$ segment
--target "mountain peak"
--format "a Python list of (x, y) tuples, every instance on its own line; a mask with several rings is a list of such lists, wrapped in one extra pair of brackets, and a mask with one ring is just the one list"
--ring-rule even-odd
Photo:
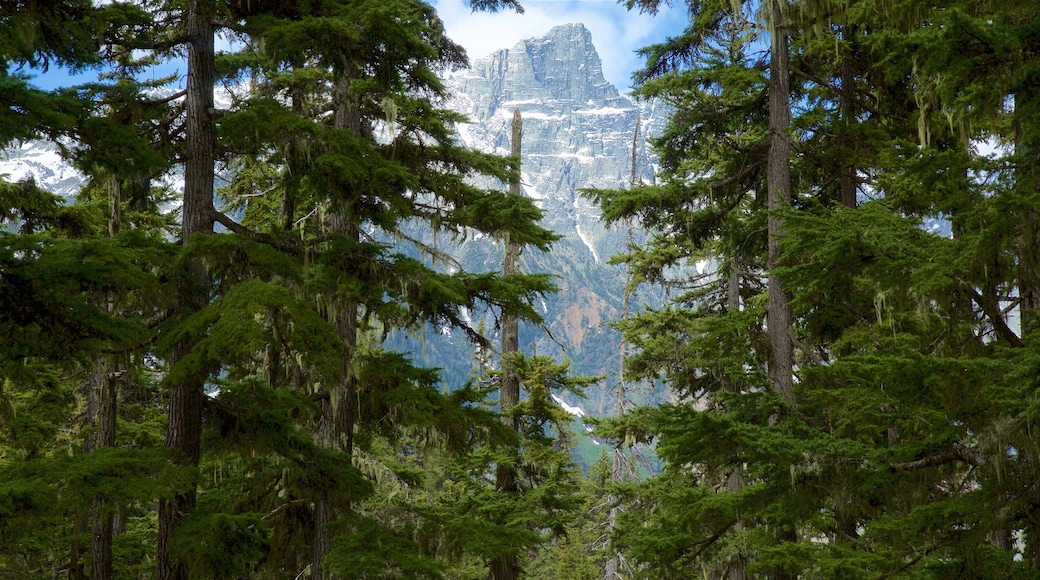
[(545, 36), (546, 38), (573, 37), (579, 37), (585, 40), (591, 44), (591, 34), (585, 26), (581, 23), (566, 23), (555, 26), (548, 31)]
[(471, 88), (465, 92), (485, 94), (488, 98), (469, 113), (476, 122), (487, 119), (500, 107), (510, 103), (555, 101), (562, 105), (580, 108), (593, 107), (633, 107), (632, 102), (621, 96), (616, 88), (603, 77), (601, 60), (592, 41), (592, 35), (581, 22), (554, 26), (543, 36), (522, 40), (511, 48), (499, 50), (487, 57), (474, 62), (465, 81)]

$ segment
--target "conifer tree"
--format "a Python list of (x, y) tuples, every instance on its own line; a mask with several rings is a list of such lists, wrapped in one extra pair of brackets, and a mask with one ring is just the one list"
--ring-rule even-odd
[[(48, 398), (65, 412), (38, 422), (32, 416), (47, 418), (46, 405), (10, 405), (4, 448), (26, 450), (22, 435), (50, 424), (69, 434), (67, 440), (58, 439), (27, 453), (3, 454), (16, 462), (3, 466), (18, 471), (18, 460), (29, 460), (26, 469), (51, 473), (48, 479), (65, 483), (37, 488), (41, 502), (12, 514), (14, 527), (27, 521), (24, 517), (40, 521), (36, 531), (22, 535), (14, 528), (8, 556), (40, 539), (50, 557), (66, 557), (70, 576), (83, 578), (85, 566), (93, 567), (93, 578), (111, 575), (111, 518), (115, 505), (107, 471), (120, 462), (148, 460), (118, 451), (63, 461), (61, 446), (80, 442), (88, 452), (115, 444), (114, 375), (127, 375), (126, 369), (108, 368), (101, 362), (137, 349), (148, 333), (142, 319), (153, 315), (156, 302), (140, 300), (140, 292), (161, 300), (154, 275), (164, 244), (146, 235), (119, 234), (118, 205), (107, 203), (103, 213), (83, 197), (73, 205), (26, 182), (16, 187), (4, 186), (4, 218), (13, 229), (4, 236), (5, 251), (13, 251), (2, 283), (9, 302), (27, 310), (4, 323), (14, 340), (4, 345), (2, 371), (7, 386), (29, 399)], [(93, 160), (81, 158), (84, 145), (105, 149), (97, 129), (106, 122), (90, 115), (98, 103), (96, 87), (63, 89), (47, 93), (31, 88), (22, 76), (7, 77), (7, 65), (62, 66), (74, 71), (101, 65), (114, 28), (139, 26), (146, 18), (136, 5), (115, 3), (97, 7), (90, 3), (62, 2), (4, 14), (3, 23), (11, 32), (3, 49), (6, 79), (12, 81), (5, 128), (12, 130), (1, 139), (43, 137), (53, 140), (63, 153), (82, 168), (104, 170), (98, 162), (135, 164), (127, 156), (115, 162), (113, 158), (133, 149), (137, 141), (127, 132), (107, 144), (118, 143), (107, 155), (95, 151)], [(45, 560), (15, 562), (15, 569), (28, 573)], [(86, 400), (86, 426), (78, 420), (80, 395)], [(87, 514), (92, 512), (97, 534), (86, 534)], [(82, 552), (83, 539), (93, 537), (93, 554)], [(86, 393), (72, 386), (82, 376), (88, 377)], [(42, 346), (49, 340), (67, 344), (65, 350)], [(29, 302), (17, 296), (26, 290), (36, 297)], [(63, 519), (63, 507), (80, 516)], [(58, 475), (79, 472), (97, 478)], [(44, 368), (53, 380), (39, 381)], [(11, 490), (17, 496), (20, 483), (16, 479)], [(76, 523), (73, 529), (63, 527), (68, 520)], [(120, 495), (133, 502), (132, 492)], [(53, 502), (64, 495), (66, 502)]]
[[(708, 113), (756, 91), (734, 91), (737, 79), (754, 79), (756, 66), (722, 67), (708, 30), (721, 30), (725, 9), (700, 8), (691, 21), (715, 25), (649, 50), (648, 72), (663, 73), (676, 63), (682, 71), (650, 80), (640, 90), (673, 99), (677, 107), (669, 132), (658, 144), (667, 171), (668, 187), (602, 196), (607, 217), (641, 216), (671, 244), (653, 242), (628, 258), (654, 279), (686, 257), (715, 256), (718, 269), (703, 278), (703, 288), (673, 301), (671, 307), (620, 324), (641, 350), (631, 359), (630, 372), (667, 379), (673, 390), (695, 403), (634, 412), (604, 431), (614, 436), (655, 437), (667, 471), (634, 496), (618, 537), (630, 554), (663, 575), (681, 576), (702, 565), (714, 576), (734, 572), (727, 564), (746, 557), (748, 574), (853, 577), (872, 574), (992, 577), (1028, 574), (1028, 546), (1006, 538), (1029, 537), (1030, 522), (1015, 500), (1021, 485), (1009, 477), (1029, 443), (1007, 427), (1025, 419), (1008, 382), (1029, 343), (1012, 328), (1021, 242), (1029, 237), (1027, 225), (1008, 236), (1005, 192), (1002, 153), (988, 159), (972, 149), (1012, 126), (992, 81), (973, 88), (973, 67), (1015, 53), (998, 48), (1007, 12), (972, 6), (893, 6), (883, 11), (864, 10), (865, 4), (794, 3), (789, 8), (793, 96), (801, 101), (789, 129), (793, 145), (792, 209), (772, 213), (784, 222), (779, 254), (768, 252), (732, 227), (742, 219), (753, 233), (767, 230), (751, 203), (738, 214), (724, 187), (750, 172), (751, 162), (730, 166), (713, 149), (714, 140), (740, 145), (739, 130), (754, 136), (754, 122), (730, 128)], [(769, 273), (790, 293), (797, 381), (780, 401), (764, 393), (761, 269), (769, 256)], [(748, 101), (764, 134), (764, 100)], [(744, 481), (732, 494), (717, 493), (735, 473)], [(948, 222), (950, 237), (932, 233)], [(720, 300), (732, 288), (739, 300)], [(968, 50), (967, 38), (985, 39)]]
[[(394, 536), (393, 523), (356, 507), (385, 471), (371, 463), (374, 442), (432, 428), (460, 446), (472, 437), (459, 430), (484, 416), (467, 410), (470, 398), (437, 395), (434, 374), (378, 347), (380, 329), (447, 323), (475, 335), (459, 312), (491, 303), (513, 316), (538, 318), (524, 296), (551, 288), (546, 277), (484, 273), (441, 274), (395, 248), (393, 241), (409, 237), (404, 226), (411, 220), (459, 237), (476, 229), (545, 249), (555, 237), (535, 223), (539, 214), (529, 200), (473, 187), (465, 178), (480, 173), (504, 179), (513, 171), (505, 160), (466, 151), (454, 142), (451, 125), (461, 118), (438, 107), (443, 89), (433, 72), (465, 62), (460, 48), (446, 39), (433, 10), (423, 3), (325, 3), (301, 8), (201, 1), (157, 6), (114, 36), (121, 47), (152, 50), (156, 59), (187, 46), (188, 90), (155, 102), (183, 107), (184, 117), (154, 122), (145, 140), (163, 141), (185, 165), (185, 194), (181, 204), (180, 255), (169, 274), (178, 296), (151, 355), (167, 356), (171, 366), (164, 380), (171, 393), (166, 446), (172, 450), (173, 465), (161, 466), (161, 455), (143, 454), (134, 459), (142, 480), (153, 477), (165, 484), (120, 495), (122, 506), (160, 497), (158, 563), (160, 577), (284, 575), (331, 564), (331, 573), (349, 577), (357, 569), (357, 538)], [(133, 134), (134, 120), (114, 117), (85, 123), (80, 161), (109, 179), (104, 228), (115, 239), (132, 235), (122, 227), (148, 195), (137, 193), (144, 163), (109, 164), (124, 152), (103, 139)], [(26, 187), (4, 188), (5, 215), (21, 220), (25, 231), (81, 225), (57, 221), (74, 215)], [(90, 323), (67, 335), (99, 361), (98, 344), (121, 353), (152, 342), (138, 323), (114, 330), (87, 309), (80, 311)], [(213, 207), (213, 167), (222, 159), (241, 167), (226, 192), (227, 208), (241, 208), (242, 224)], [(370, 571), (434, 572), (417, 541)], [(212, 97), (216, 80), (253, 77), (254, 95), (233, 98), (231, 110), (215, 111)], [(216, 26), (239, 33), (253, 52), (218, 56), (213, 53)], [(90, 89), (94, 95), (124, 93), (123, 104), (148, 102), (137, 85)], [(36, 513), (62, 518), (59, 509), (19, 511), (19, 518), (5, 521), (5, 538)], [(12, 137), (53, 130), (55, 114), (40, 107), (42, 120), (34, 130), (9, 133)], [(91, 563), (102, 576), (108, 573), (106, 532)], [(308, 505), (333, 504), (328, 527), (318, 524)], [(326, 448), (318, 444), (331, 417), (333, 438), (360, 441)], [(94, 448), (92, 462), (127, 461), (127, 455)], [(112, 506), (113, 496), (97, 493), (78, 506)], [(22, 269), (14, 243), (4, 283)], [(93, 300), (114, 296), (107, 278)], [(154, 316), (165, 307), (153, 302), (140, 310)], [(25, 491), (18, 485), (4, 490), (6, 501)], [(282, 210), (276, 221), (263, 215), (272, 206)], [(49, 281), (42, 261), (32, 271)], [(324, 533), (329, 547), (313, 549)], [(15, 551), (35, 538), (9, 544)], [(155, 269), (142, 258), (130, 264)], [(112, 413), (97, 414), (110, 427)], [(4, 351), (14, 356), (29, 343)], [(217, 222), (232, 233), (215, 233)], [(327, 122), (325, 106), (337, 113)], [(346, 384), (348, 393), (327, 387)], [(3, 290), (14, 297), (17, 284)], [(24, 476), (32, 466), (16, 466)]]
[[(505, 424), (511, 428), (517, 427), (516, 421), (511, 414), (511, 409), (519, 403), (520, 399), (519, 379), (514, 370), (514, 360), (519, 348), (518, 321), (515, 315), (504, 315), (501, 324), (501, 345), (502, 367), (501, 383), (499, 387), (499, 408)], [(490, 565), (490, 576), (496, 580), (514, 580), (519, 577), (520, 567), (515, 554), (508, 554), (493, 560)], [(519, 491), (511, 463), (497, 465), (496, 478), (496, 488), (500, 493), (511, 494)], [(520, 246), (506, 237), (503, 261), (503, 274), (508, 276), (519, 273)], [(516, 159), (521, 159), (522, 149), (522, 120), (519, 108), (514, 110), (511, 131), (511, 155)], [(510, 194), (520, 195), (520, 181), (518, 173), (510, 182)]]
[[(240, 28), (260, 50), (227, 62), (257, 79), (254, 95), (236, 102), (237, 110), (220, 118), (224, 146), (238, 153), (246, 168), (230, 186), (228, 199), (244, 210), (247, 221), (268, 231), (253, 230), (209, 209), (204, 213), (238, 235), (286, 253), (298, 266), (313, 258), (305, 284), (290, 284), (294, 299), (308, 299), (338, 332), (344, 353), (340, 371), (327, 382), (296, 385), (303, 390), (313, 389), (323, 410), (312, 426), (317, 442), (358, 461), (354, 437), (400, 409), (384, 407), (410, 389), (429, 390), (426, 380), (415, 383), (408, 371), (389, 383), (377, 382), (365, 369), (386, 357), (360, 342), (372, 325), (412, 327), (427, 321), (467, 328), (457, 311), (481, 301), (504, 305), (512, 312), (531, 317), (534, 311), (516, 297), (548, 287), (543, 277), (458, 274), (443, 276), (392, 250), (385, 236), (401, 236), (403, 223), (414, 219), (459, 236), (470, 228), (490, 232), (509, 231), (515, 240), (545, 247), (553, 236), (532, 223), (537, 213), (528, 200), (487, 193), (462, 181), (466, 174), (484, 172), (505, 176), (503, 162), (464, 150), (451, 142), (450, 124), (458, 116), (439, 110), (434, 119), (429, 97), (442, 91), (432, 69), (464, 62), (459, 48), (445, 39), (429, 6), (407, 2), (378, 6), (333, 3), (309, 8), (263, 11), (231, 6), (243, 20)], [(351, 500), (363, 496), (364, 485), (344, 483), (311, 490), (317, 494), (311, 574), (322, 574), (326, 556), (346, 549), (331, 537), (333, 529), (361, 531)], [(229, 290), (242, 275), (268, 277), (262, 270), (227, 275), (209, 271)], [(280, 199), (281, 218), (273, 224), (261, 214), (271, 198)], [(192, 355), (188, 372), (204, 372), (204, 364), (229, 364), (225, 354), (209, 363)], [(276, 185), (259, 195), (248, 187), (259, 182)], [(333, 493), (346, 501), (321, 498), (320, 493)], [(346, 27), (327, 27), (332, 22), (354, 22)], [(332, 112), (330, 124), (322, 115), (327, 105)], [(269, 122), (258, 126), (258, 114)], [(203, 243), (197, 251), (212, 252)]]

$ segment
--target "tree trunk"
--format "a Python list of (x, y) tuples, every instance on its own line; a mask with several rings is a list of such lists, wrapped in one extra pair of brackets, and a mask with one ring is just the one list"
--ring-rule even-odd
[(1040, 171), (1033, 157), (1037, 149), (1038, 141), (1035, 115), (1040, 114), (1040, 98), (1034, 89), (1026, 88), (1015, 95), (1015, 178), (1017, 193), (1022, 200), (1023, 214), (1021, 221), (1018, 257), (1021, 333), (1023, 337), (1038, 328), (1037, 316), (1040, 311), (1040, 231), (1038, 224), (1040, 213), (1030, 200), (1036, 197), (1040, 186)]
[[(768, 280), (767, 329), (770, 346), (769, 377), (772, 389), (789, 402), (793, 381), (793, 333), (789, 298), (774, 271), (780, 256), (779, 239), (783, 233), (782, 221), (776, 212), (789, 206), (791, 197), (790, 154), (789, 126), (791, 121), (789, 78), (789, 45), (785, 20), (788, 9), (787, 0), (773, 0), (770, 10), (772, 23), (771, 40), (769, 103), (769, 153), (767, 171), (768, 205), (770, 212), (767, 225), (768, 235)], [(781, 525), (777, 531), (780, 542), (796, 541), (793, 528)], [(793, 577), (779, 566), (775, 571), (775, 580), (786, 580)]]
[(74, 536), (70, 543), (69, 571), (68, 576), (73, 580), (85, 580), (86, 576), (82, 556), (83, 547), (79, 539), (87, 533), (88, 525), (88, 515), (85, 510), (79, 509), (74, 515)]
[(114, 532), (114, 515), (112, 511), (112, 505), (100, 504), (95, 504), (92, 516), (92, 542), (91, 565), (91, 580), (110, 580), (113, 576), (113, 569), (112, 548)]
[[(89, 454), (99, 449), (115, 447), (118, 382), (125, 372), (127, 365), (122, 355), (101, 354), (95, 357), (92, 371), (87, 387), (86, 423), (90, 432), (84, 443), (83, 452)], [(87, 532), (89, 523), (91, 541), (90, 578), (97, 580), (106, 580), (112, 577), (112, 543), (114, 531), (114, 506), (107, 502), (95, 500), (89, 514), (82, 512), (76, 513), (76, 536), (84, 536)], [(108, 227), (109, 238), (119, 234), (120, 220), (120, 206), (122, 199), (122, 181), (114, 174), (109, 176), (109, 197), (110, 213)], [(70, 562), (69, 577), (79, 579), (86, 578), (85, 566), (81, 559), (79, 539), (72, 542), (72, 556)], [(115, 306), (110, 297), (102, 298), (102, 306), (110, 315), (115, 313)]]
[[(627, 387), (623, 377), (627, 360), (628, 348), (627, 341), (622, 337), (618, 348), (619, 356), (618, 378), (615, 389), (615, 416), (621, 417), (627, 409)], [(613, 449), (612, 481), (616, 483), (629, 479), (634, 469), (629, 468), (628, 460), (622, 448), (623, 443), (619, 442)], [(604, 580), (620, 580), (623, 561), (622, 554), (615, 549), (604, 565)], [(637, 186), (637, 177), (638, 142), (640, 134), (641, 117), (638, 113), (632, 143), (631, 158), (630, 189)], [(627, 319), (630, 314), (631, 291), (629, 285), (632, 279), (631, 265), (626, 263), (625, 284), (622, 299), (621, 321)], [(609, 546), (609, 534), (617, 527), (617, 520), (622, 510), (615, 495), (609, 498), (611, 507), (608, 513), (607, 530), (607, 542)], [(626, 250), (633, 245), (633, 227), (629, 219), (626, 238), (627, 242)]]
[(846, 24), (842, 29), (842, 33), (847, 46), (842, 53), (842, 59), (840, 67), (840, 78), (841, 82), (839, 98), (839, 105), (841, 114), (840, 141), (840, 150), (842, 155), (839, 179), (839, 184), (841, 203), (848, 208), (857, 208), (857, 189), (855, 161), (852, 157), (853, 145), (853, 139), (850, 134), (856, 119), (855, 94), (856, 83), (853, 65), (854, 52), (852, 45), (855, 41), (855, 29)]
[[(116, 437), (117, 385), (126, 372), (126, 365), (122, 355), (100, 355), (97, 362), (97, 413), (95, 426), (93, 450), (115, 447)], [(92, 533), (91, 564), (91, 579), (96, 580), (106, 580), (112, 577), (113, 572), (112, 545), (114, 532), (113, 523), (116, 506), (109, 502), (95, 501), (92, 509), (91, 524)]]
[(773, 390), (788, 399), (793, 383), (793, 343), (790, 300), (773, 271), (780, 256), (779, 239), (783, 232), (781, 219), (774, 213), (788, 206), (791, 200), (790, 169), (790, 143), (788, 133), (791, 117), (789, 97), (789, 54), (787, 33), (784, 21), (786, 0), (773, 0), (771, 10), (772, 21), (769, 98), (769, 153), (767, 169), (768, 206), (770, 213), (768, 220), (768, 263), (769, 267), (767, 316), (769, 344), (771, 348), (768, 373)]
[[(341, 378), (322, 401), (322, 412), (318, 429), (318, 441), (320, 445), (339, 449), (350, 455), (353, 450), (353, 436), (357, 413), (358, 379), (353, 363), (358, 343), (358, 320), (361, 307), (356, 300), (348, 298), (337, 307), (335, 327), (346, 349), (341, 368)], [(315, 534), (311, 573), (313, 578), (328, 577), (324, 569), (324, 561), (330, 547), (331, 537), (327, 525), (338, 518), (344, 509), (349, 511), (350, 505), (336, 506), (326, 499), (318, 502), (315, 509)], [(337, 129), (347, 130), (367, 137), (369, 132), (349, 95), (349, 91), (352, 75), (348, 74), (338, 85), (334, 98), (335, 102), (334, 125)], [(355, 244), (360, 242), (360, 218), (354, 205), (352, 192), (341, 192), (345, 198), (335, 201), (330, 217), (329, 231), (343, 236)]]
[[(194, 234), (213, 234), (214, 163), (215, 159), (215, 129), (213, 120), (215, 72), (214, 64), (215, 6), (213, 0), (192, 0), (189, 4), (186, 20), (188, 35), (187, 85), (185, 123), (185, 144), (184, 195), (182, 210), (182, 243), (186, 244)], [(204, 369), (198, 369), (170, 387), (168, 422), (165, 445), (172, 450), (174, 463), (197, 468), (199, 463), (204, 396), (203, 389), (207, 373)], [(180, 490), (171, 499), (160, 501), (159, 512), (157, 575), (158, 580), (180, 580), (188, 577), (188, 566), (170, 553), (171, 542), (180, 526), (196, 507), (196, 489)], [(207, 275), (201, 261), (193, 260), (189, 267), (189, 272), (178, 288), (177, 308), (181, 314), (201, 310), (206, 304)], [(174, 348), (170, 362), (175, 365), (181, 362), (191, 350), (192, 344), (182, 343)]]
[[(515, 316), (503, 314), (502, 321), (501, 353), (502, 359), (502, 375), (499, 393), (499, 404), (503, 422), (513, 428), (517, 428), (515, 421), (506, 414), (519, 402), (519, 381), (514, 368), (513, 358), (518, 351), (518, 321)], [(493, 559), (490, 565), (491, 578), (495, 580), (515, 580), (519, 578), (520, 568), (518, 557), (514, 554), (506, 554)], [(512, 466), (499, 464), (496, 471), (496, 488), (499, 493), (515, 493), (518, 489), (515, 472)], [(519, 245), (507, 238), (503, 264), (503, 274), (508, 275), (519, 274)], [(519, 109), (514, 109), (512, 128), (511, 155), (519, 160), (521, 156), (522, 121)], [(510, 193), (520, 195), (519, 172), (510, 185)]]

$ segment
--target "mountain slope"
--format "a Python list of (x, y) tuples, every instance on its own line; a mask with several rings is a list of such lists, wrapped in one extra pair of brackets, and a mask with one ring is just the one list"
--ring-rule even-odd
[[(665, 122), (665, 110), (650, 104), (636, 104), (603, 78), (601, 61), (588, 30), (582, 24), (568, 24), (552, 28), (545, 36), (522, 41), (511, 48), (497, 51), (447, 80), (452, 97), (451, 108), (467, 115), (472, 122), (459, 128), (465, 144), (477, 149), (508, 154), (513, 111), (518, 108), (523, 118), (522, 186), (524, 194), (536, 200), (545, 213), (544, 224), (563, 236), (550, 254), (523, 254), (520, 265), (528, 271), (556, 274), (560, 292), (542, 304), (549, 337), (537, 329), (527, 329), (520, 343), (543, 354), (562, 354), (572, 359), (574, 372), (593, 375), (616, 374), (619, 336), (606, 325), (620, 316), (624, 271), (605, 262), (625, 248), (627, 231), (604, 229), (597, 206), (580, 196), (581, 187), (624, 188), (632, 178), (632, 145), (636, 141), (637, 179), (650, 181), (653, 170), (643, 135), (655, 133)], [(611, 398), (605, 395), (612, 378), (589, 390), (589, 401), (581, 403), (594, 415), (611, 411)], [(470, 243), (462, 248), (464, 268), (493, 267), (498, 256), (487, 255), (486, 250)], [(446, 362), (429, 356), (429, 362), (437, 367)], [(642, 128), (640, 138), (635, 138), (637, 120)]]

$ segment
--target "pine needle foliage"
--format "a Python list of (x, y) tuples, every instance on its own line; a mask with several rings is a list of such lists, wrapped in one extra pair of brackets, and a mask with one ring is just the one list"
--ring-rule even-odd
[[(1033, 439), (1023, 403), (1036, 397), (1018, 377), (1029, 368), (1036, 215), (1017, 203), (1034, 194), (1030, 120), (1023, 118), (1032, 94), (1019, 83), (1018, 51), (1033, 46), (1017, 26), (1035, 20), (1036, 10), (1019, 2), (997, 5), (793, 2), (781, 13), (791, 44), (792, 206), (772, 214), (784, 223), (780, 257), (768, 272), (765, 251), (763, 62), (752, 55), (758, 28), (746, 20), (756, 5), (689, 2), (690, 26), (683, 34), (646, 50), (639, 94), (668, 101), (676, 110), (657, 146), (664, 170), (659, 185), (618, 192), (592, 191), (608, 220), (642, 219), (656, 236), (623, 257), (646, 283), (662, 284), (674, 291), (669, 303), (617, 323), (637, 352), (627, 359), (629, 378), (661, 379), (669, 385), (675, 401), (603, 423), (599, 432), (618, 441), (653, 440), (665, 464), (664, 473), (623, 491), (625, 514), (614, 541), (652, 577), (1029, 578), (1036, 576), (1035, 523), (1019, 500), (1033, 496), (1030, 485), (1009, 474), (1032, 464)], [(764, 286), (766, 275), (776, 275), (791, 298), (796, 382), (789, 397), (778, 397), (769, 389)], [(631, 3), (653, 13), (656, 3)]]

